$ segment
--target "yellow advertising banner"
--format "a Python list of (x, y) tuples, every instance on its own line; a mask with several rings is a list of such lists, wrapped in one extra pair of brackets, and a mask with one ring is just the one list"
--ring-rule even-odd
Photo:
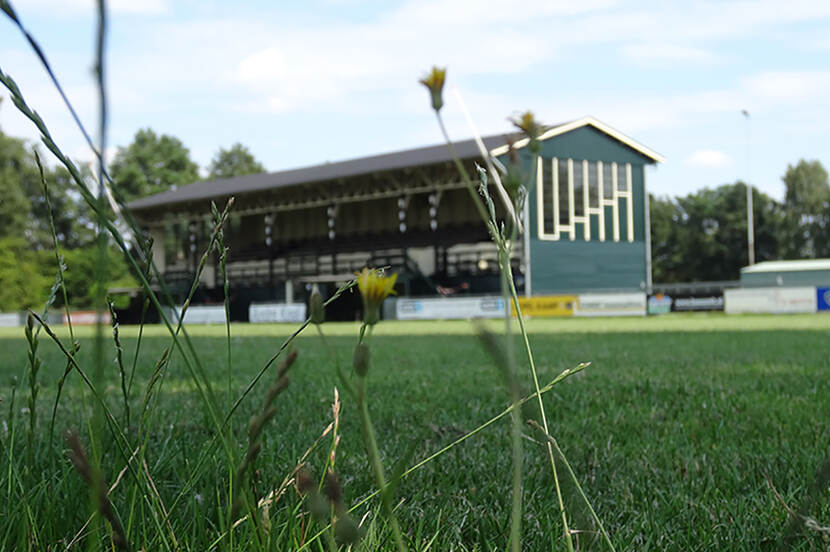
[[(575, 295), (551, 295), (549, 296), (539, 296), (527, 298), (519, 297), (519, 305), (524, 316), (550, 317), (559, 316), (573, 316), (574, 312), (574, 304), (577, 298)], [(517, 315), (511, 301), (511, 308), (513, 316)]]

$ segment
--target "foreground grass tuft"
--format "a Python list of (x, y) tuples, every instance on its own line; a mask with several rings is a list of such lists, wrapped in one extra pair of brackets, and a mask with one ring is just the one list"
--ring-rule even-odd
[[(828, 319), (822, 316), (671, 316), (654, 319), (582, 320), (531, 320), (528, 325), (541, 381), (548, 382), (563, 370), (589, 360), (593, 364), (544, 395), (552, 430), (618, 550), (775, 550), (790, 529), (790, 516), (765, 481), (766, 473), (784, 502), (826, 527), (830, 518), (829, 493), (813, 491), (814, 476), (830, 452), (830, 361), (826, 352)], [(463, 322), (383, 323), (373, 335), (373, 412), (382, 456), (390, 463), (416, 440), (413, 464), (499, 413), (507, 404), (502, 380), (469, 324)], [(398, 511), (410, 542), (436, 550), (502, 550), (510, 516), (509, 416), (401, 480), (398, 494), (407, 500)], [(224, 450), (215, 449), (186, 495), (170, 508), (194, 472), (196, 458), (213, 431), (178, 353), (173, 353), (164, 385), (152, 408), (146, 459), (161, 501), (170, 511), (170, 528), (182, 550), (208, 550), (226, 521), (228, 475)], [(87, 520), (88, 490), (68, 460), (39, 453), (32, 466), (23, 466), (29, 417), (21, 414), (20, 393), (13, 406), (11, 379), (28, 366), (27, 349), (22, 329), (0, 331), (0, 418), (0, 486), (5, 504), (0, 521), (0, 549), (13, 549), (32, 539), (19, 528), (34, 525), (42, 548), (71, 540)], [(304, 360), (261, 439), (262, 445), (251, 480), (263, 493), (278, 488), (331, 419), (331, 392), (336, 379), (330, 358), (313, 332), (296, 340)], [(528, 550), (561, 550), (556, 499), (542, 438), (531, 431), (525, 447), (525, 505), (523, 546)], [(366, 468), (355, 404), (346, 400), (341, 409), (337, 463), (346, 504), (355, 504), (376, 488)], [(231, 343), (235, 368), (231, 382), (237, 395), (293, 328), (285, 325), (233, 325)], [(272, 545), (294, 550), (310, 543), (318, 528), (300, 515), (303, 498), (288, 491), (270, 507)], [(153, 543), (153, 512), (123, 482), (109, 494), (135, 547)], [(215, 385), (227, 384), (225, 327), (191, 327), (193, 343), (203, 354), (205, 372)], [(40, 345), (38, 419), (48, 418), (66, 358), (50, 342)], [(75, 373), (65, 383), (56, 423), (60, 432), (83, 420), (82, 409), (93, 400)], [(136, 385), (143, 389), (169, 339), (161, 328), (149, 326), (143, 330), (143, 353), (136, 370)], [(233, 418), (234, 454), (243, 459), (247, 448), (247, 420), (260, 413), (268, 390), (262, 385)], [(391, 550), (388, 530), (371, 501), (353, 513), (364, 529), (363, 550), (383, 543)], [(357, 325), (326, 323), (327, 339), (342, 365), (350, 363)], [(114, 360), (104, 373), (105, 401), (115, 410), (123, 400), (118, 366)], [(821, 532), (798, 524), (791, 549), (822, 550), (826, 545)], [(114, 482), (121, 467), (115, 445), (105, 444), (102, 478)], [(313, 474), (324, 473), (330, 449), (321, 446), (306, 458)], [(92, 353), (90, 328), (75, 328), (81, 364)], [(120, 327), (125, 358), (131, 358), (139, 329)], [(571, 517), (581, 517), (579, 495), (564, 488)], [(37, 451), (46, 449), (47, 431), (41, 431)]]

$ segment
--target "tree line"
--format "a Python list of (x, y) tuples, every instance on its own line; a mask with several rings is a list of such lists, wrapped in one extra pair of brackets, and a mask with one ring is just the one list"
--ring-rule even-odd
[[(746, 184), (741, 181), (712, 188), (705, 188), (682, 197), (650, 197), (653, 280), (659, 283), (735, 280), (739, 278), (741, 268), (748, 265)], [(782, 178), (785, 188), (784, 202), (780, 202), (753, 188), (753, 213), (756, 263), (768, 260), (818, 258), (830, 257), (830, 185), (827, 172), (819, 161), (800, 160), (796, 165), (789, 164)]]
[[(96, 260), (94, 241), (95, 224), (91, 211), (76, 191), (68, 171), (61, 166), (43, 168), (53, 220), (51, 224), (43, 185), (32, 145), (21, 139), (5, 134), (0, 128), (0, 313), (42, 307), (57, 274), (57, 260), (54, 253), (52, 226), (66, 266), (65, 279), (69, 301), (73, 308), (83, 308), (92, 305), (94, 295), (92, 286)], [(149, 128), (138, 131), (129, 145), (118, 150), (108, 170), (121, 194), (127, 201), (202, 180), (198, 165), (191, 159), (189, 150), (175, 137), (157, 134)], [(217, 152), (208, 166), (206, 179), (225, 178), (260, 172), (265, 170), (245, 146), (237, 143)], [(108, 252), (109, 287), (135, 287), (136, 283), (119, 253), (114, 249)], [(91, 168), (78, 163), (90, 189), (96, 189)], [(62, 297), (58, 297), (55, 305), (61, 306)]]
[[(748, 263), (747, 243), (746, 184), (740, 182), (705, 189), (680, 197), (650, 197), (653, 280), (660, 283), (729, 280), (737, 279), (741, 268)], [(0, 312), (41, 307), (55, 278), (56, 268), (49, 212), (31, 144), (0, 132)], [(755, 261), (830, 257), (830, 185), (827, 172), (819, 162), (802, 160), (788, 167), (782, 178), (786, 191), (783, 203), (754, 189)], [(120, 192), (127, 201), (202, 180), (198, 165), (191, 159), (189, 150), (175, 137), (144, 129), (138, 131), (129, 146), (119, 148), (108, 170)], [(94, 222), (64, 167), (45, 169), (56, 237), (68, 268), (65, 278), (72, 307), (81, 308), (92, 305), (95, 257), (93, 250)], [(218, 151), (210, 162), (205, 179), (228, 178), (265, 171), (246, 147), (238, 143)], [(132, 286), (136, 284), (116, 250), (110, 251), (110, 287)], [(83, 167), (91, 189), (95, 189), (91, 170)]]

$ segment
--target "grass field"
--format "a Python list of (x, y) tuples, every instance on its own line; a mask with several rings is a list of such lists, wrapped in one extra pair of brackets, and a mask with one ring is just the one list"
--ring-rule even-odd
[[(531, 320), (528, 327), (543, 384), (567, 368), (589, 360), (592, 366), (555, 387), (545, 398), (552, 430), (619, 550), (825, 550), (828, 544), (819, 531), (789, 528), (788, 514), (767, 483), (767, 476), (788, 505), (830, 526), (830, 488), (813, 489), (816, 473), (830, 454), (830, 316), (768, 316), (672, 315), (647, 319)], [(411, 465), (499, 413), (509, 404), (501, 378), (467, 322), (382, 322), (374, 333), (370, 407), (387, 467), (412, 450)], [(83, 525), (89, 513), (88, 493), (66, 458), (62, 438), (48, 451), (45, 435), (57, 381), (66, 364), (60, 352), (42, 333), (38, 353), (43, 362), (37, 406), (39, 435), (34, 462), (26, 463), (27, 346), (21, 329), (0, 331), (0, 434), (1, 550), (11, 550), (30, 540), (35, 526), (39, 542), (61, 549)], [(424, 546), (435, 536), (431, 550), (503, 550), (509, 525), (510, 465), (509, 416), (402, 479), (397, 492), (401, 524), (417, 546)], [(329, 357), (313, 327), (295, 341), (299, 356), (288, 390), (278, 398), (277, 414), (266, 429), (263, 451), (257, 462), (257, 488), (264, 492), (277, 487), (331, 419), (332, 387), (339, 385)], [(178, 357), (169, 367), (159, 400), (152, 409), (152, 436), (147, 452), (148, 467), (163, 502), (170, 507), (212, 433), (205, 413)], [(182, 549), (205, 550), (223, 529), (220, 511), (229, 468), (218, 451), (169, 517)], [(537, 433), (526, 429), (524, 550), (564, 550), (550, 469)], [(285, 325), (233, 325), (232, 342), (234, 399), (296, 327)], [(348, 504), (355, 504), (373, 489), (353, 402), (344, 395), (337, 463)], [(228, 398), (224, 327), (192, 327), (190, 333), (224, 409)], [(292, 490), (273, 507), (271, 514), (284, 531), (274, 550), (297, 549), (316, 529), (292, 514), (300, 501)], [(92, 401), (75, 372), (69, 378), (59, 410), (59, 428), (75, 428), (85, 435)], [(111, 496), (135, 548), (152, 549), (154, 528), (130, 521), (141, 519), (142, 502), (119, 486)], [(170, 340), (163, 328), (147, 326), (131, 402), (135, 413), (156, 360)], [(247, 420), (259, 409), (273, 376), (268, 373), (233, 418), (239, 455), (245, 454)], [(325, 324), (325, 334), (345, 367), (350, 365), (357, 324)], [(114, 362), (106, 377), (106, 397), (114, 413), (121, 413), (120, 380)], [(105, 443), (104, 465), (107, 482), (112, 482), (125, 462)], [(571, 486), (564, 491), (577, 527), (590, 526)], [(81, 362), (92, 363), (92, 329), (81, 329)], [(330, 444), (324, 443), (308, 460), (315, 474), (322, 471)], [(137, 328), (121, 328), (126, 358), (131, 361)], [(356, 510), (358, 520), (369, 511), (368, 526), (378, 505), (372, 501)], [(521, 363), (525, 395), (531, 391), (529, 372)], [(12, 376), (19, 378), (14, 407), (10, 409)], [(538, 417), (535, 409), (527, 407), (524, 418)]]

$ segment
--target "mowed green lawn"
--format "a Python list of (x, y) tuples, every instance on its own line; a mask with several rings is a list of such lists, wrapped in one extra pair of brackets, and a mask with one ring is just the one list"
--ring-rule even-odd
[[(551, 429), (619, 550), (728, 550), (825, 549), (820, 533), (799, 527), (792, 540), (780, 542), (790, 532), (788, 514), (767, 483), (767, 476), (788, 505), (830, 526), (830, 491), (826, 482), (815, 491), (816, 473), (830, 455), (830, 316), (728, 316), (719, 315), (671, 315), (642, 319), (588, 319), (530, 320), (528, 326), (542, 385), (582, 361), (592, 365), (544, 396)], [(409, 452), (411, 465), (503, 411), (508, 401), (501, 377), (467, 322), (394, 322), (380, 322), (371, 338), (370, 407), (387, 468)], [(510, 475), (509, 416), (404, 478), (396, 492), (402, 524), (414, 541), (424, 543), (438, 532), (432, 550), (504, 550), (509, 519)], [(266, 430), (263, 452), (256, 465), (259, 490), (275, 489), (331, 419), (332, 389), (339, 384), (326, 349), (312, 326), (294, 343), (299, 355), (288, 390), (278, 398), (278, 412)], [(152, 438), (146, 459), (163, 500), (170, 506), (211, 434), (210, 423), (178, 355), (169, 367), (158, 403), (152, 408)], [(9, 482), (9, 459), (1, 459), (0, 543), (16, 543), (14, 532), (26, 515), (19, 495), (26, 492), (46, 544), (71, 538), (85, 521), (88, 507), (81, 483), (60, 450), (51, 453), (41, 441), (33, 470), (52, 480), (29, 492)], [(553, 480), (539, 433), (525, 429), (524, 550), (564, 550)], [(207, 470), (171, 515), (174, 530), (185, 548), (202, 551), (220, 533), (217, 509), (228, 472), (222, 453), (214, 452)], [(18, 376), (13, 470), (23, 470), (27, 417), (18, 411), (27, 401), (26, 346), (22, 329), (0, 331), (0, 417), (8, 427), (12, 376)], [(289, 325), (232, 325), (232, 395), (236, 397), (296, 327)], [(341, 440), (335, 464), (345, 487), (346, 502), (354, 504), (373, 489), (353, 401), (342, 392)], [(191, 337), (224, 410), (227, 401), (228, 375), (224, 327), (189, 327)], [(38, 409), (40, 436), (46, 433), (57, 381), (66, 364), (59, 350), (41, 333)], [(147, 380), (169, 338), (162, 327), (146, 327), (131, 403), (135, 419)], [(93, 405), (77, 374), (72, 373), (59, 408), (59, 428), (88, 429), (82, 410)], [(268, 372), (234, 417), (239, 455), (245, 454), (247, 420), (259, 409), (273, 374)], [(355, 324), (326, 324), (323, 331), (344, 367), (348, 367), (359, 327)], [(114, 362), (106, 374), (106, 397), (115, 415), (122, 413), (120, 380)], [(575, 528), (592, 528), (572, 485), (563, 488)], [(287, 519), (298, 498), (290, 492), (272, 511), (276, 525)], [(92, 330), (81, 330), (81, 362), (92, 372)], [(330, 445), (327, 440), (308, 460), (316, 475), (321, 472)], [(137, 328), (123, 327), (126, 364), (131, 365)], [(155, 528), (128, 527), (133, 544), (149, 543)], [(113, 501), (123, 519), (131, 508), (130, 495), (114, 492)], [(110, 449), (108, 481), (123, 464)], [(519, 370), (526, 394), (533, 388), (525, 361)], [(526, 407), (524, 418), (539, 418), (537, 409)], [(0, 432), (6, 457), (10, 434)], [(358, 508), (359, 519), (377, 503)], [(109, 340), (106, 359), (116, 356)]]

